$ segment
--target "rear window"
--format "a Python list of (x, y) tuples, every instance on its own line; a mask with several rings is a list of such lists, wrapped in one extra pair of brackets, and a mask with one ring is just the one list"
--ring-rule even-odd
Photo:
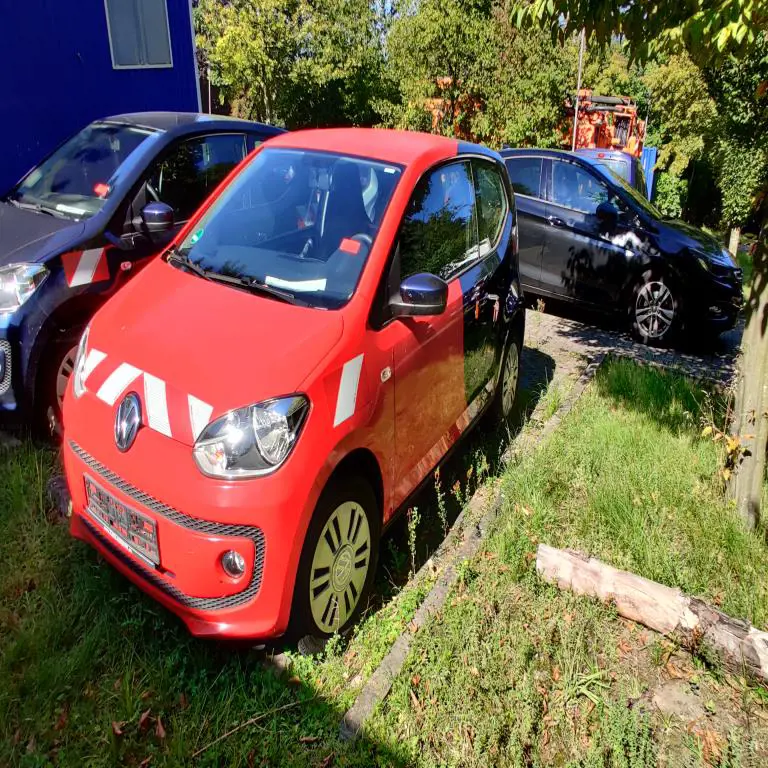
[(540, 197), (540, 193), (543, 159), (534, 157), (521, 157), (519, 158), (509, 158), (505, 159), (506, 165), (515, 193), (526, 195), (532, 197)]
[(603, 169), (607, 167), (622, 178), (627, 181), (629, 180), (629, 166), (627, 162), (617, 159), (606, 158), (601, 160), (601, 163), (597, 164), (597, 166)]

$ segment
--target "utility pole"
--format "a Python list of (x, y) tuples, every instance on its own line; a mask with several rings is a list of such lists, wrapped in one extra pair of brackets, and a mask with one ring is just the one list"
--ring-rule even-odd
[(578, 68), (577, 90), (575, 103), (573, 125), (572, 147), (572, 151), (575, 151), (576, 147), (577, 135), (578, 115), (580, 98), (580, 93), (582, 82), (583, 59), (585, 48), (585, 28), (582, 28), (580, 39), (580, 44)]
[(211, 75), (210, 64), (207, 64), (207, 69), (206, 73), (208, 94), (208, 113), (212, 115), (211, 98)]

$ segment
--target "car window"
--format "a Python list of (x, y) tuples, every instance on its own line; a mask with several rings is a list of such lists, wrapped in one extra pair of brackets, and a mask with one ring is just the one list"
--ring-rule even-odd
[(399, 243), (400, 253), (400, 272), (402, 278), (418, 273), (432, 273), (447, 280), (469, 262), (477, 257), (477, 227), (475, 215), (475, 200), (469, 162), (459, 162), (439, 167), (421, 179), (415, 189), (401, 226)]
[(221, 193), (214, 203), (195, 223), (179, 250), (193, 262), (213, 274), (239, 278), (288, 292), (303, 304), (335, 310), (344, 305), (353, 294), (375, 240), (383, 214), (402, 174), (402, 167), (336, 153), (274, 148), (268, 145), (261, 148)]
[(515, 193), (537, 198), (540, 197), (540, 193), (543, 159), (534, 157), (507, 158), (505, 161), (512, 184)]
[(608, 187), (587, 171), (572, 163), (556, 160), (553, 164), (552, 188), (551, 197), (553, 203), (587, 214), (594, 215), (599, 204), (609, 199), (609, 192)]
[(599, 163), (595, 165), (602, 170), (608, 168), (623, 179), (628, 180), (629, 178), (629, 164), (623, 160), (611, 158), (605, 158)]
[(647, 183), (642, 164), (636, 160), (635, 163), (636, 174), (635, 179), (635, 188), (644, 196), (648, 196)]
[(176, 221), (186, 221), (238, 162), (246, 155), (245, 137), (241, 134), (220, 134), (189, 139), (178, 144), (156, 162), (150, 170), (147, 183), (150, 198), (156, 197), (173, 208)]
[(147, 139), (158, 134), (149, 130), (130, 125), (105, 122), (97, 122), (88, 126), (63, 144), (23, 179), (8, 196), (12, 201), (40, 208), (64, 217), (77, 219), (90, 217), (99, 211), (113, 192), (119, 170)]
[(473, 164), (476, 196), (480, 254), (483, 255), (493, 249), (497, 244), (503, 228), (508, 208), (507, 198), (502, 177), (494, 164), (485, 161), (475, 160)]

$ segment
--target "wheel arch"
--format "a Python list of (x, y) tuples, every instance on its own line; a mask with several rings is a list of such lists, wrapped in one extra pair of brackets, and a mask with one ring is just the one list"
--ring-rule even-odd
[(366, 448), (358, 447), (346, 454), (336, 465), (325, 483), (324, 488), (346, 474), (358, 475), (369, 482), (376, 498), (381, 518), (383, 523), (384, 505), (384, 484), (383, 477), (379, 463), (373, 452)]

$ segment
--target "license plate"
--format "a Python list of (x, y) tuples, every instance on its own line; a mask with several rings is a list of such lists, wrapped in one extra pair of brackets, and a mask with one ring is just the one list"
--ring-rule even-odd
[(142, 513), (124, 504), (87, 476), (85, 482), (88, 501), (88, 511), (103, 525), (107, 532), (118, 542), (154, 565), (158, 565), (160, 561), (155, 521)]

